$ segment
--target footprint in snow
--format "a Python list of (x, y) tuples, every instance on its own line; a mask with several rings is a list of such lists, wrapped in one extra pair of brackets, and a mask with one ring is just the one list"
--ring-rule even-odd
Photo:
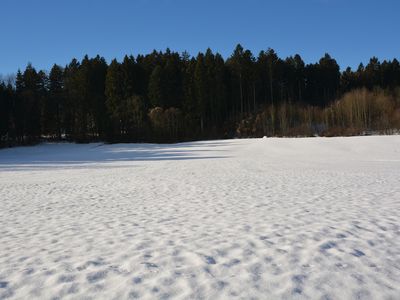
[(356, 249), (355, 248), (351, 254), (356, 257), (366, 256), (365, 255), (365, 253), (359, 250)]
[(134, 284), (138, 284), (142, 283), (142, 278), (140, 277), (134, 277), (136, 278), (132, 278), (134, 279), (132, 280)]
[(342, 239), (347, 237), (345, 236), (347, 235), (343, 234), (340, 233), (336, 235), (336, 237)]
[(320, 246), (320, 251), (323, 252), (330, 249), (335, 248), (337, 244), (336, 243), (332, 241), (329, 241), (325, 243)]
[(94, 272), (87, 275), (87, 278), (88, 282), (93, 283), (94, 283), (105, 278), (107, 275), (107, 271), (97, 271), (99, 272)]
[(205, 259), (207, 264), (216, 264), (216, 263), (215, 259), (211, 256), (206, 256), (204, 257)]
[(141, 263), (143, 264), (149, 269), (154, 269), (158, 268), (158, 265), (153, 263), (145, 262)]

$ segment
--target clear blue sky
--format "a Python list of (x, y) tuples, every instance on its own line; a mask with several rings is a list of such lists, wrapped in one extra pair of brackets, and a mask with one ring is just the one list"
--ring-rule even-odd
[(161, 50), (167, 47), (180, 52), (186, 50), (193, 55), (209, 47), (226, 57), (230, 55), (235, 45), (240, 43), (257, 55), (261, 49), (274, 48), (282, 58), (298, 52), (307, 63), (316, 61), (326, 52), (330, 53), (343, 68), (349, 65), (355, 67), (361, 62), (367, 62), (371, 56), (377, 56), (381, 59), (400, 58), (400, 0), (196, 0), (62, 0), (0, 0), (1, 41), (0, 46), (0, 74), (7, 74), (25, 67), (29, 61), (38, 69), (49, 69), (53, 63), (64, 65), (74, 57), (80, 59), (86, 54), (93, 56), (99, 53), (109, 61), (113, 58), (121, 59), (124, 54), (146, 54), (154, 49)]

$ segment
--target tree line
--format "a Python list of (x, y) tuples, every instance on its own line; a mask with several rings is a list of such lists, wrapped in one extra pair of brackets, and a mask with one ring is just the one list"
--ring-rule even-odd
[(356, 71), (349, 68), (341, 72), (338, 63), (327, 53), (317, 63), (305, 64), (300, 55), (280, 58), (272, 48), (262, 51), (256, 56), (238, 44), (230, 57), (226, 59), (209, 49), (193, 58), (186, 52), (181, 54), (170, 50), (153, 52), (147, 55), (125, 56), (122, 61), (112, 60), (109, 65), (104, 58), (99, 56), (92, 58), (86, 56), (80, 61), (74, 59), (65, 67), (55, 64), (49, 72), (38, 71), (29, 63), (24, 71), (18, 70), (14, 83), (0, 82), (0, 132), (1, 144), (8, 145), (33, 143), (45, 139), (85, 142), (99, 140), (110, 142), (170, 142), (210, 138), (216, 138), (287, 135), (314, 135), (358, 134), (366, 130), (398, 129), (400, 73), (400, 65), (397, 59), (380, 61), (374, 56), (366, 66), (360, 64)]

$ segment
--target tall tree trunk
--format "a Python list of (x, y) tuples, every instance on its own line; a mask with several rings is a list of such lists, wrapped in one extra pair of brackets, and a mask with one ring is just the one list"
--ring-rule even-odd
[(241, 113), (241, 118), (243, 118), (243, 94), (242, 79), (242, 74), (241, 72), (239, 76), (240, 78), (240, 97)]
[(273, 78), (272, 69), (272, 65), (270, 62), (269, 69), (269, 77), (270, 81), (269, 79), (270, 87), (270, 95), (271, 103), (273, 106), (274, 102), (273, 87)]
[(302, 100), (302, 99), (301, 84), (299, 80), (298, 85), (298, 99), (300, 103)]
[(257, 111), (256, 110), (256, 89), (255, 82), (253, 82), (253, 112)]
[(57, 128), (56, 131), (57, 129), (58, 140), (61, 140), (61, 129), (60, 114), (60, 110), (58, 102), (57, 101), (56, 117)]

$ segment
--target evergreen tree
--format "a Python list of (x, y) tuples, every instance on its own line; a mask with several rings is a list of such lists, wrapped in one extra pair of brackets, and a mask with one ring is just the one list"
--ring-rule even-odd
[(244, 69), (244, 50), (242, 46), (238, 44), (235, 49), (232, 55), (228, 61), (230, 67), (233, 75), (233, 89), (237, 91), (237, 94), (235, 103), (239, 104), (240, 117), (242, 118), (244, 114), (244, 89), (243, 85), (244, 77), (243, 79)]
[[(317, 63), (305, 64), (299, 54), (281, 60), (273, 49), (261, 51), (257, 58), (239, 44), (227, 60), (210, 49), (192, 58), (186, 51), (181, 55), (168, 49), (164, 52), (156, 51), (146, 55), (125, 56), (121, 63), (114, 60), (108, 65), (103, 57), (97, 56), (93, 58), (86, 56), (80, 61), (74, 59), (64, 68), (54, 64), (48, 76), (44, 71), (37, 71), (30, 63), (23, 72), (19, 70), (11, 84), (0, 83), (0, 143), (9, 142), (24, 143), (37, 141), (41, 138), (60, 138), (64, 136), (73, 141), (90, 141), (99, 139), (113, 141), (172, 141), (210, 137), (224, 137), (236, 135), (242, 136), (291, 134), (295, 132), (312, 133), (315, 127), (331, 128), (335, 126), (342, 129), (348, 126), (361, 129), (400, 127), (400, 65), (397, 59), (380, 61), (374, 56), (365, 67), (362, 63), (354, 72), (350, 67), (341, 73), (337, 62), (327, 53)], [(331, 103), (340, 98), (340, 102)]]
[(152, 107), (164, 107), (166, 103), (165, 99), (166, 97), (164, 91), (164, 81), (163, 70), (161, 66), (157, 65), (152, 72), (150, 76), (149, 82), (148, 93), (149, 100)]
[[(18, 92), (19, 102), (20, 107), (19, 107), (22, 119), (22, 138), (24, 141), (31, 142), (38, 139), (41, 135), (40, 116), (40, 110), (41, 112), (40, 103), (40, 90), (41, 78), (31, 64), (28, 64), (22, 76), (22, 84), (20, 84)], [(21, 81), (21, 78), (16, 79)]]
[(44, 112), (43, 121), (45, 130), (43, 131), (49, 134), (56, 135), (60, 140), (62, 133), (62, 120), (61, 118), (64, 107), (64, 75), (63, 70), (59, 65), (54, 64), (50, 72), (49, 77), (49, 95), (47, 99), (46, 103), (44, 107)]
[(326, 53), (324, 57), (320, 59), (319, 64), (319, 84), (322, 91), (322, 98), (324, 102), (320, 104), (324, 105), (328, 104), (330, 101), (334, 100), (337, 95), (340, 85), (340, 69), (335, 59), (331, 58), (331, 56)]
[(105, 88), (106, 104), (107, 110), (111, 117), (113, 131), (112, 135), (120, 136), (126, 133), (127, 121), (126, 115), (127, 108), (125, 96), (125, 92), (123, 86), (123, 76), (121, 66), (116, 60), (113, 60), (108, 68), (106, 76)]
[(205, 120), (209, 97), (208, 92), (207, 77), (207, 73), (204, 59), (204, 55), (200, 53), (197, 58), (196, 66), (194, 72), (195, 93), (196, 103), (196, 111), (198, 115), (198, 118), (200, 122), (200, 129), (202, 134), (204, 134)]
[(63, 120), (64, 122), (66, 136), (75, 140), (81, 141), (85, 139), (87, 131), (87, 118), (85, 109), (86, 105), (84, 102), (84, 96), (82, 92), (82, 84), (80, 76), (80, 63), (75, 59), (73, 59), (70, 64), (67, 65), (64, 72), (65, 98), (66, 107), (65, 107)]
[(24, 134), (25, 136), (24, 127), (25, 120), (24, 109), (24, 103), (22, 95), (24, 88), (24, 81), (23, 76), (20, 70), (18, 70), (16, 76), (16, 83), (15, 96), (13, 100), (12, 111), (12, 117), (14, 126), (15, 138), (18, 143), (22, 143), (24, 140)]
[(0, 144), (8, 141), (10, 137), (10, 130), (11, 110), (11, 100), (10, 87), (7, 87), (2, 81), (0, 84)]
[(258, 57), (258, 65), (260, 66), (262, 79), (264, 88), (264, 97), (269, 100), (263, 102), (268, 103), (275, 105), (276, 85), (276, 73), (277, 66), (279, 59), (276, 53), (273, 49), (270, 48), (266, 51), (261, 51)]

